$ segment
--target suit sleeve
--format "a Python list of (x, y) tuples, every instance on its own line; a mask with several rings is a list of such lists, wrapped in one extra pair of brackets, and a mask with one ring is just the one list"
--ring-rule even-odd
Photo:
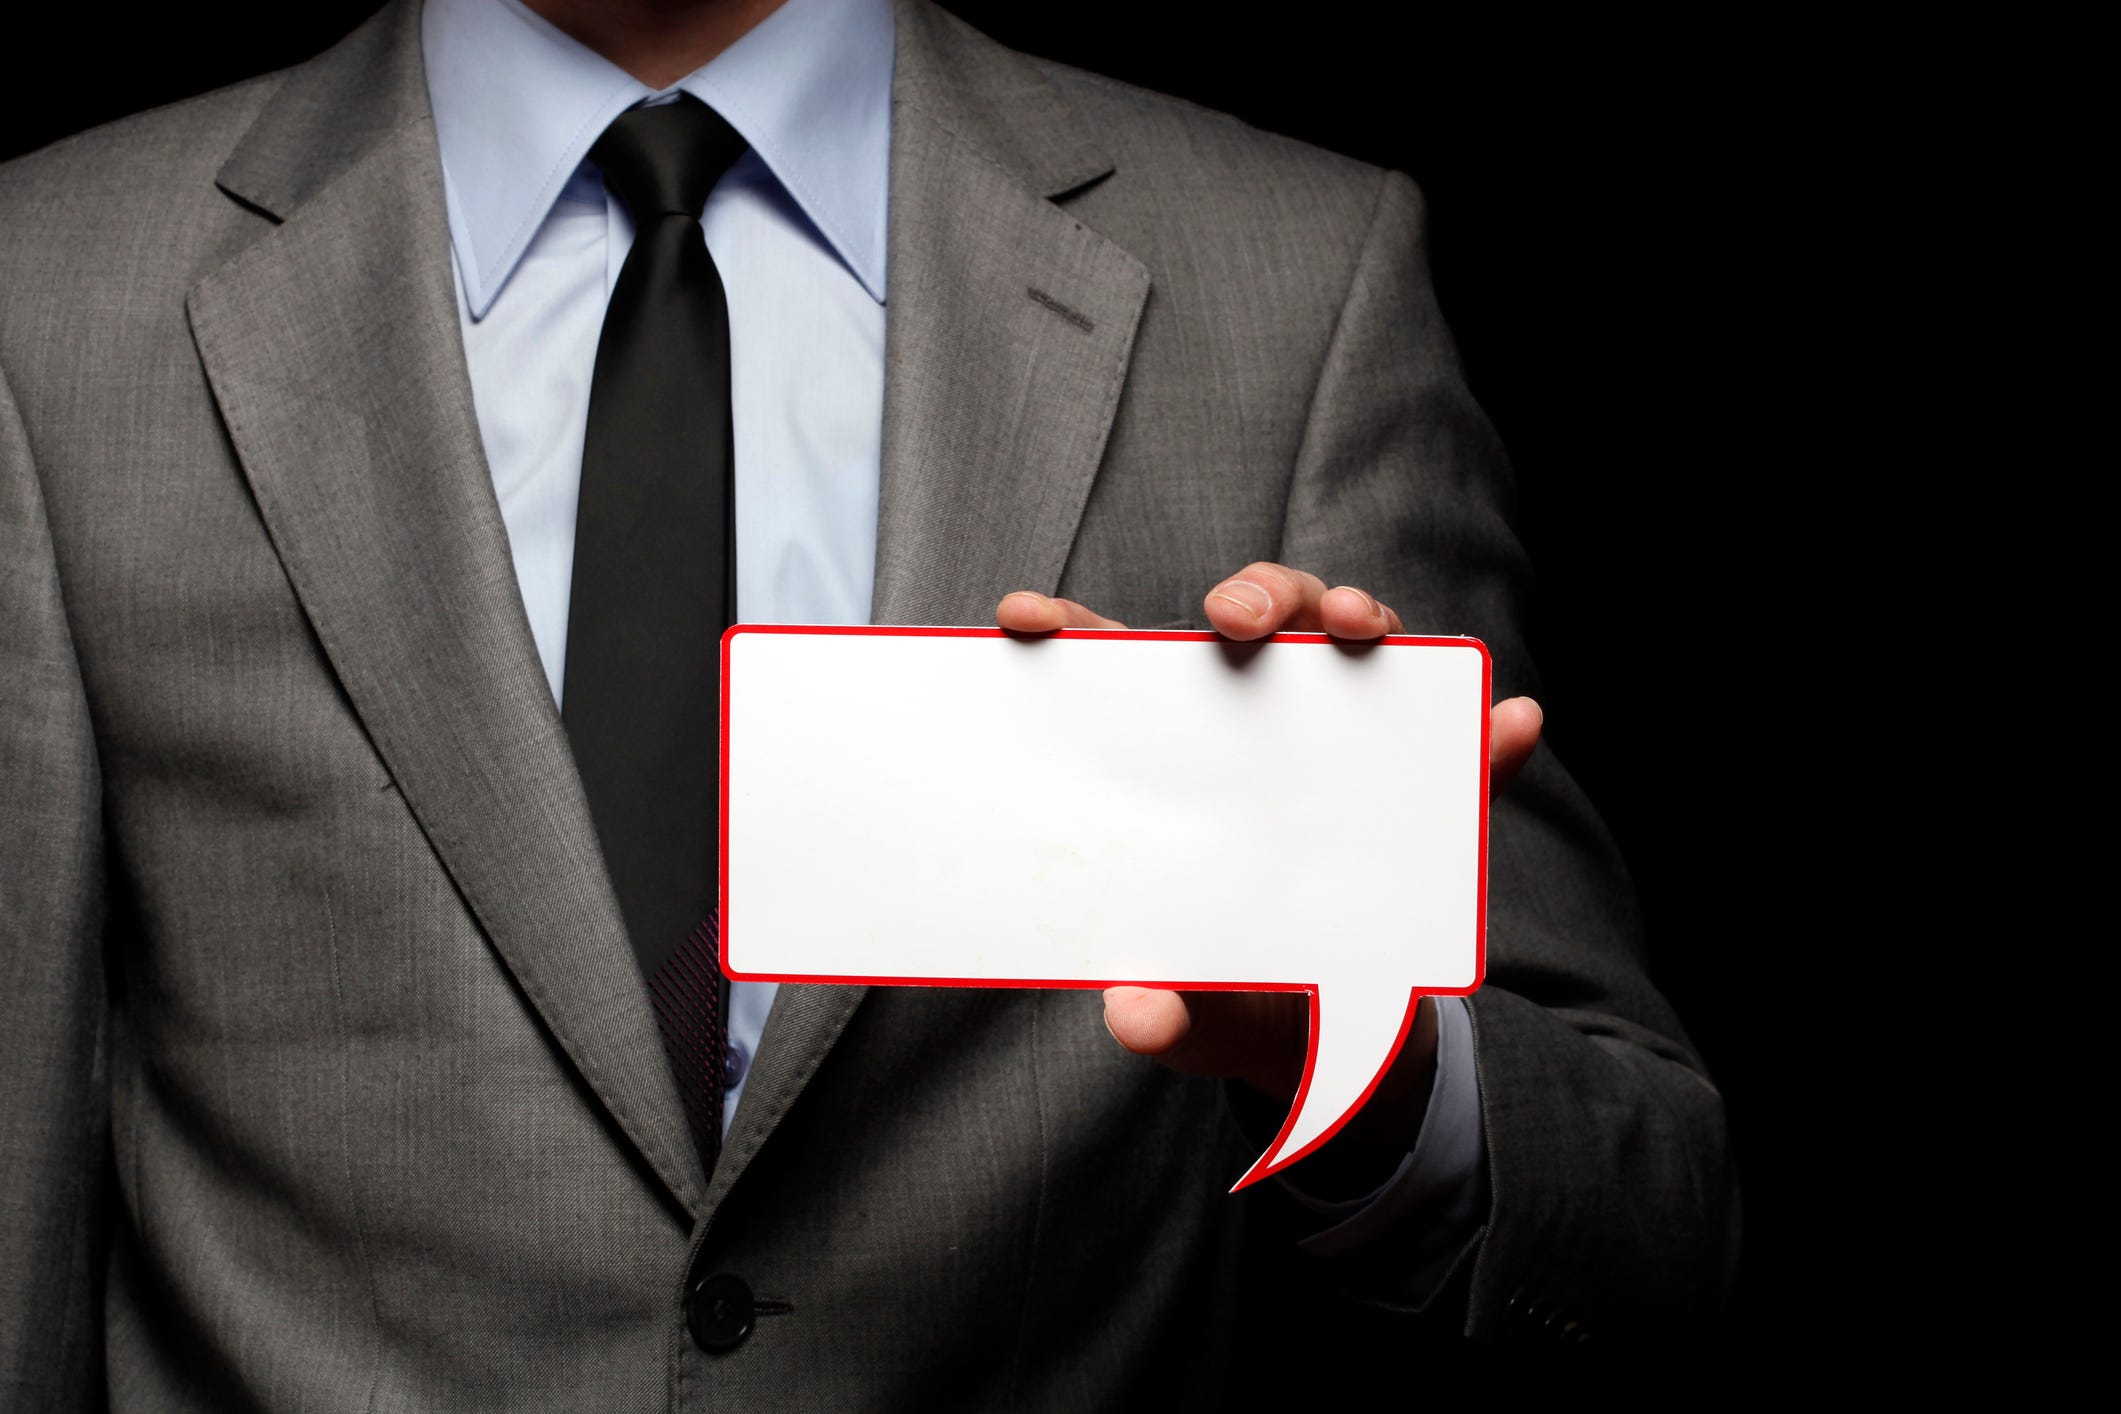
[[(1443, 1317), (1478, 1344), (1531, 1342), (1583, 1352), (1637, 1353), (1685, 1333), (1722, 1302), (1736, 1249), (1737, 1197), (1722, 1101), (1671, 1009), (1648, 979), (1633, 893), (1614, 845), (1582, 791), (1544, 746), (1491, 811), (1488, 961), (1485, 986), (1469, 1000), (1485, 1145), (1488, 1208)], [(1290, 491), (1281, 559), (1334, 582), (1363, 585), (1400, 610), (1409, 632), (1479, 636), (1492, 650), (1496, 698), (1538, 690), (1523, 638), (1531, 571), (1511, 525), (1512, 476), (1501, 445), (1470, 393), (1427, 277), (1422, 198), (1410, 180), (1387, 175), (1316, 387)], [(1340, 1285), (1367, 1300), (1408, 1307), (1437, 1305), (1407, 1281), (1418, 1216), (1330, 1259)]]
[(59, 1410), (100, 1407), (102, 1400), (101, 1220), (107, 1138), (100, 777), (84, 690), (61, 600), (53, 542), (25, 430), (4, 376), (0, 376), (0, 1031), (7, 1061), (0, 1068), (0, 1407)]

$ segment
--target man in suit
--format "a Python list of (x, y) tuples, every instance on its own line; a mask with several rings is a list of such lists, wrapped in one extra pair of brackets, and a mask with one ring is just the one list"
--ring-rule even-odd
[[(1531, 687), (1505, 463), (1462, 380), (1427, 284), (1412, 185), (1174, 102), (1007, 52), (917, 0), (631, 5), (402, 0), (312, 63), (75, 138), (0, 172), (0, 958), (0, 1144), (0, 1381), (24, 1406), (217, 1407), (1105, 1407), (1221, 1399), (1259, 1250), (1274, 1245), (1353, 1298), (1474, 1350), (1641, 1351), (1695, 1321), (1727, 1279), (1736, 1210), (1719, 1098), (1643, 969), (1625, 882), (1606, 836), (1520, 703), (1497, 717), (1514, 783), (1492, 813), (1488, 985), (1468, 1002), (1428, 1006), (1381, 1102), (1316, 1157), (1241, 1200), (1221, 1191), (1259, 1145), (1302, 1039), (1282, 1004), (1121, 993), (712, 988), (714, 1094), (680, 1063), (642, 930), (638, 857), (660, 839), (626, 834), (628, 738), (682, 750), (697, 734), (628, 730), (628, 705), (689, 672), (690, 654), (663, 653), (636, 692), (617, 644), (656, 617), (601, 600), (654, 525), (603, 519), (612, 471), (667, 455), (624, 440), (670, 410), (613, 372), (636, 341), (651, 375), (703, 357), (682, 465), (713, 465), (732, 495), (703, 502), (704, 589), (730, 616), (926, 623), (1213, 625), (1242, 638), (1305, 625), (1363, 638), (1399, 626), (1485, 638), (1504, 694)], [(670, 342), (658, 279), (705, 299), (720, 342)], [(626, 591), (653, 595), (697, 569), (670, 559)], [(1233, 874), (1272, 869), (1269, 841), (1233, 859)]]

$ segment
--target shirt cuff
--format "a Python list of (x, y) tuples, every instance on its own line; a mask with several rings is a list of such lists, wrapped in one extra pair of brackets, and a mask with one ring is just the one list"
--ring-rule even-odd
[(1406, 1250), (1401, 1270), (1407, 1291), (1425, 1293), (1442, 1284), (1479, 1229), (1484, 1213), (1485, 1139), (1470, 1015), (1462, 997), (1435, 997), (1438, 1030), (1436, 1070), (1420, 1132), (1413, 1147), (1391, 1177), (1371, 1194), (1352, 1200), (1331, 1201), (1312, 1197), (1284, 1176), (1277, 1179), (1299, 1204), (1329, 1225), (1301, 1240), (1301, 1249), (1326, 1259), (1393, 1244)]

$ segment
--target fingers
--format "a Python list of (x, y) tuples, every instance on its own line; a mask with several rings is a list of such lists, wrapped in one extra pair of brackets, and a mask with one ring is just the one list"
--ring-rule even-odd
[(1014, 591), (1003, 598), (997, 606), (996, 623), (1002, 629), (1022, 633), (1045, 633), (1067, 628), (1124, 629), (1124, 624), (1101, 616), (1072, 601), (1050, 597), (1033, 591)]
[(1213, 626), (1228, 638), (1249, 641), (1283, 630), (1331, 633), (1337, 637), (1362, 640), (1403, 629), (1397, 614), (1361, 589), (1345, 586), (1330, 589), (1317, 576), (1269, 562), (1257, 562), (1210, 590), (1204, 600), (1204, 610)]
[[(1204, 609), (1211, 624), (1226, 637), (1247, 642), (1284, 630), (1327, 633), (1349, 640), (1365, 640), (1404, 630), (1398, 614), (1363, 590), (1348, 585), (1330, 589), (1317, 576), (1269, 562), (1257, 562), (1212, 589), (1204, 599)], [(997, 607), (996, 621), (1005, 631), (1046, 634), (1064, 628), (1120, 629), (1126, 625), (1097, 614), (1079, 604), (1024, 589), (1005, 596)]]
[(1117, 1041), (1135, 1054), (1162, 1057), (1182, 1045), (1191, 1031), (1191, 1015), (1183, 1000), (1177, 992), (1123, 985), (1105, 990), (1105, 1023)]
[(1129, 1051), (1152, 1057), (1183, 1074), (1240, 1079), (1269, 1095), (1292, 1097), (1303, 1072), (1309, 1022), (1308, 999), (1303, 993), (1214, 991), (1189, 993), (1121, 985), (1104, 992), (1107, 1030)]
[(1267, 562), (1257, 562), (1210, 590), (1203, 600), (1204, 611), (1215, 628), (1227, 637), (1240, 640), (1256, 639), (1281, 630), (1319, 631), (1319, 605), (1328, 588), (1317, 576)]
[(1543, 725), (1543, 710), (1533, 698), (1515, 697), (1495, 704), (1491, 710), (1489, 761), (1491, 795), (1502, 790), (1529, 759), (1538, 743)]
[(1365, 591), (1351, 586), (1340, 586), (1326, 592), (1319, 603), (1322, 630), (1342, 639), (1365, 640), (1403, 631), (1403, 624), (1395, 612)]

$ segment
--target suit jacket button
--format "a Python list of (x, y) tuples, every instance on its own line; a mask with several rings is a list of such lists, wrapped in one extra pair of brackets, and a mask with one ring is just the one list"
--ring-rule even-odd
[(732, 1273), (718, 1273), (696, 1282), (687, 1295), (687, 1322), (690, 1333), (698, 1346), (709, 1354), (723, 1354), (735, 1349), (749, 1337), (755, 1324), (755, 1306), (751, 1290), (742, 1279)]

